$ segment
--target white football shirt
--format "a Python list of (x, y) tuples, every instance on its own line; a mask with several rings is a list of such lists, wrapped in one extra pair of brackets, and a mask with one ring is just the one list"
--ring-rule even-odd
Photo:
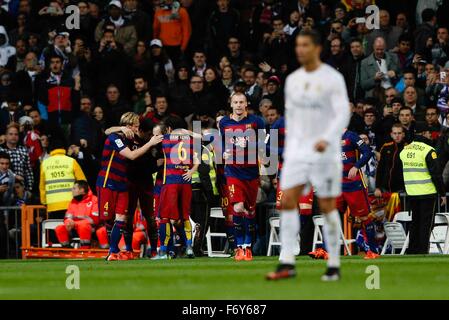
[[(336, 162), (341, 162), (341, 137), (349, 122), (350, 116), (350, 110), (346, 87), (343, 76), (329, 65), (323, 63), (315, 70), (309, 73), (303, 68), (298, 69), (287, 77), (285, 88), (285, 106), (286, 136), (284, 152), (284, 158), (285, 162)], [(315, 151), (314, 146), (319, 140), (325, 140), (329, 144), (325, 152), (321, 153)]]

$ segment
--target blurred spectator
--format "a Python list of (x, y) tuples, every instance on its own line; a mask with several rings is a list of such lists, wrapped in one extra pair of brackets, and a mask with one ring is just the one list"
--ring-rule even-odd
[(246, 88), (245, 93), (247, 96), (249, 100), (251, 107), (254, 108), (254, 106), (258, 106), (259, 101), (262, 97), (262, 89), (256, 82), (256, 78), (257, 74), (255, 69), (251, 66), (247, 68), (246, 68), (242, 75), (242, 77), (246, 85)]
[(180, 6), (179, 2), (172, 0), (165, 0), (155, 12), (153, 26), (153, 38), (161, 39), (162, 43), (164, 46), (170, 59), (177, 65), (182, 54), (187, 48), (192, 29), (189, 15), (186, 9)]
[(166, 50), (159, 39), (153, 39), (150, 44), (151, 48), (151, 60), (153, 65), (152, 70), (152, 77), (151, 86), (158, 86), (164, 88), (170, 84), (173, 83), (175, 71), (174, 67), (173, 62), (167, 54)]
[(0, 134), (5, 134), (7, 126), (11, 123), (18, 123), (18, 121), (24, 114), (20, 107), (20, 102), (17, 97), (11, 94), (6, 97), (6, 102), (7, 106), (1, 109), (0, 110)]
[(62, 58), (58, 55), (54, 55), (49, 58), (50, 65), (49, 72), (41, 74), (39, 78), (38, 106), (42, 117), (48, 119), (49, 126), (61, 126), (67, 137), (69, 126), (72, 120), (73, 114), (79, 110), (79, 97), (81, 86), (79, 74), (73, 79), (69, 73), (63, 69), (63, 63)]
[(110, 127), (118, 125), (120, 121), (121, 115), (130, 110), (130, 107), (122, 97), (118, 87), (112, 84), (107, 87), (106, 92), (106, 102), (101, 106), (104, 112), (104, 116), (106, 127)]
[(145, 112), (146, 107), (147, 107), (145, 99), (145, 96), (148, 91), (149, 87), (148, 86), (148, 82), (144, 77), (143, 75), (136, 75), (134, 78), (134, 88), (135, 94), (133, 97), (134, 102), (133, 111), (138, 114), (141, 115)]
[(437, 20), (436, 14), (434, 10), (429, 8), (423, 10), (421, 15), (422, 19), (422, 24), (418, 26), (414, 34), (415, 42), (415, 52), (421, 55), (425, 55), (427, 50), (433, 46), (433, 40), (432, 40)]
[(425, 111), (425, 121), (429, 128), (429, 130), (431, 134), (431, 139), (433, 143), (434, 147), (435, 146), (441, 134), (442, 128), (442, 126), (439, 121), (439, 109), (435, 106), (428, 106)]
[(238, 33), (239, 28), (240, 16), (239, 12), (230, 6), (230, 0), (216, 0), (217, 8), (212, 13), (208, 21), (207, 40), (209, 51), (212, 57), (216, 59), (220, 56), (226, 54), (226, 41), (230, 36)]
[(401, 124), (394, 124), (391, 129), (391, 133), (390, 134), (392, 141), (384, 144), (380, 150), (380, 159), (377, 167), (376, 178), (376, 185), (375, 196), (379, 198), (382, 197), (382, 192), (395, 192), (404, 191), (404, 183), (402, 171), (402, 163), (399, 157), (400, 153), (404, 147), (405, 139), (404, 129)]
[(197, 75), (201, 77), (204, 77), (204, 73), (207, 67), (206, 60), (207, 60), (205, 52), (202, 49), (198, 49), (194, 51), (193, 56), (193, 62), (194, 64), (192, 68), (192, 73), (193, 75)]
[(112, 28), (114, 33), (115, 41), (123, 46), (123, 50), (128, 56), (132, 56), (134, 52), (137, 41), (137, 34), (136, 29), (129, 19), (122, 16), (122, 5), (120, 1), (116, 0), (109, 1), (108, 10), (108, 15), (101, 21), (97, 24), (95, 31), (95, 40), (98, 42), (104, 38), (104, 31), (108, 28)]
[(409, 143), (413, 140), (414, 136), (414, 123), (413, 112), (411, 108), (407, 106), (405, 106), (400, 109), (398, 119), (404, 130), (405, 136), (405, 143)]
[(374, 48), (374, 52), (366, 58), (362, 60), (361, 67), (361, 73), (360, 80), (362, 89), (366, 91), (365, 97), (372, 97), (379, 94), (377, 91), (388, 88), (394, 85), (396, 79), (400, 76), (400, 72), (397, 57), (386, 51), (386, 44), (384, 39), (379, 37), (375, 39), (373, 47)]
[(16, 53), (16, 49), (12, 46), (10, 44), (8, 35), (4, 26), (0, 25), (0, 71), (2, 71), (4, 67), (11, 70), (11, 66), (10, 65), (12, 62), (11, 56), (12, 58)]
[(33, 52), (29, 52), (25, 55), (24, 62), (24, 68), (20, 71), (16, 73), (14, 84), (16, 91), (21, 93), (21, 99), (24, 104), (28, 104), (35, 105), (37, 101), (38, 90), (36, 90), (38, 85), (38, 81), (36, 81), (39, 75), (42, 71), (42, 67), (38, 63), (37, 55)]
[(50, 130), (47, 121), (43, 119), (42, 118), (38, 109), (31, 109), (28, 114), (29, 116), (33, 121), (33, 128), (41, 135), (49, 133)]
[(378, 37), (382, 37), (385, 41), (386, 46), (385, 49), (388, 50), (392, 50), (397, 45), (399, 41), (398, 41), (400, 37), (403, 32), (402, 28), (395, 26), (390, 25), (390, 15), (388, 11), (384, 10), (379, 10), (379, 23), (380, 29), (374, 29), (371, 33), (367, 35), (366, 40), (368, 42), (368, 46), (366, 52), (367, 55), (370, 55), (373, 51), (373, 46), (375, 41)]
[(86, 149), (89, 149), (91, 153), (98, 156), (101, 154), (103, 133), (100, 125), (93, 117), (92, 111), (93, 105), (92, 99), (88, 96), (82, 96), (80, 104), (80, 112), (78, 116), (74, 120), (71, 129), (71, 141), (76, 144)]
[(40, 57), (40, 65), (52, 68), (50, 59), (56, 56), (60, 57), (62, 64), (61, 69), (64, 68), (69, 72), (70, 72), (75, 68), (77, 63), (76, 58), (71, 49), (70, 44), (69, 33), (63, 30), (59, 29), (51, 32), (50, 39), (51, 44), (44, 48)]
[(16, 178), (15, 174), (10, 170), (10, 158), (8, 153), (2, 151), (0, 154), (0, 206), (9, 206), (13, 205), (14, 189), (15, 182)]
[(119, 88), (121, 93), (122, 91), (126, 97), (130, 80), (130, 72), (129, 60), (126, 55), (121, 44), (116, 39), (114, 30), (106, 29), (103, 33), (95, 52), (94, 57), (93, 66), (95, 66), (96, 81), (97, 93), (103, 93), (110, 84), (113, 84)]
[(0, 151), (8, 153), (10, 157), (10, 166), (12, 171), (16, 174), (16, 179), (18, 175), (20, 180), (24, 180), (25, 184), (26, 190), (30, 191), (33, 190), (33, 180), (34, 180), (31, 166), (28, 151), (25, 146), (19, 146), (19, 127), (17, 123), (12, 123), (7, 126), (6, 131), (6, 140), (4, 144), (0, 145)]
[(140, 39), (144, 41), (149, 41), (152, 37), (152, 21), (149, 15), (141, 9), (139, 7), (139, 0), (123, 0), (123, 14), (124, 18), (129, 20), (136, 30), (137, 35), (137, 39)]

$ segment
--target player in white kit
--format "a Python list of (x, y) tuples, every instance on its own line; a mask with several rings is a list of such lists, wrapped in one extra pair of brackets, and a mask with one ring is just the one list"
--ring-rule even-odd
[(341, 222), (336, 206), (336, 198), (341, 194), (342, 165), (341, 160), (341, 137), (349, 121), (350, 115), (350, 110), (346, 87), (343, 77), (338, 71), (320, 61), (321, 45), (319, 33), (313, 31), (303, 31), (296, 38), (296, 55), (302, 67), (288, 76), (285, 87), (286, 127), (286, 137), (284, 151), (284, 163), (281, 174), (280, 184), (283, 195), (281, 205), (280, 231), (281, 245), (280, 263), (276, 271), (267, 274), (267, 280), (276, 280), (295, 276), (295, 244), (300, 228), (297, 201), (299, 196), (306, 193), (312, 184), (316, 192), (320, 209), (325, 218), (324, 237), (329, 256), (327, 263), (327, 270), (322, 277), (322, 281), (334, 281), (340, 279), (339, 234)]

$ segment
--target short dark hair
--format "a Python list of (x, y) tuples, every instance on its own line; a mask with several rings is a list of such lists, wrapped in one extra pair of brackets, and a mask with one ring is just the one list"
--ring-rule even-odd
[(80, 187), (79, 188), (84, 190), (86, 194), (88, 193), (89, 189), (89, 185), (87, 181), (85, 180), (77, 180), (73, 183), (76, 184)]
[(144, 133), (151, 132), (153, 132), (152, 131), (154, 127), (155, 126), (153, 121), (150, 118), (146, 118), (140, 121), (139, 130)]
[(434, 10), (430, 8), (427, 8), (422, 11), (421, 15), (423, 22), (428, 22), (432, 20), (436, 15), (435, 11)]
[(182, 118), (179, 117), (174, 115), (169, 115), (163, 119), (163, 123), (167, 128), (171, 128), (172, 130), (179, 129), (186, 129), (186, 127), (185, 123)]
[(393, 128), (398, 128), (402, 129), (403, 133), (404, 132), (404, 128), (401, 123), (394, 123), (391, 128), (390, 132), (392, 132)]
[(0, 154), (0, 159), (8, 159), (6, 160), (10, 161), (10, 156), (7, 152), (1, 151)]
[(434, 105), (431, 105), (426, 107), (426, 113), (429, 109), (433, 109), (437, 111), (436, 112), (439, 116), (440, 112), (440, 111), (438, 107)]
[(400, 43), (404, 41), (409, 42), (413, 42), (413, 40), (412, 36), (408, 33), (404, 33), (400, 35), (398, 39), (398, 43)]
[(408, 67), (410, 68), (405, 68), (402, 73), (403, 73), (403, 75), (407, 73), (409, 74), (413, 74), (416, 80), (416, 70), (414, 68)]
[(354, 43), (355, 42), (359, 42), (357, 43), (363, 44), (363, 42), (360, 38), (356, 37), (355, 37), (351, 39), (350, 44)]
[(32, 112), (38, 112), (36, 113), (40, 114), (40, 112), (37, 108), (33, 108), (29, 110), (28, 113), (29, 114)]
[(319, 32), (315, 30), (303, 30), (299, 32), (298, 37), (309, 37), (312, 41), (314, 45), (321, 45), (321, 36)]
[(399, 113), (404, 110), (408, 110), (409, 111), (413, 114), (413, 111), (411, 107), (407, 106), (402, 106), (399, 111)]
[(58, 59), (62, 62), (63, 62), (63, 58), (59, 55), (55, 53), (53, 54), (51, 54), (48, 61), (51, 61), (53, 59)]

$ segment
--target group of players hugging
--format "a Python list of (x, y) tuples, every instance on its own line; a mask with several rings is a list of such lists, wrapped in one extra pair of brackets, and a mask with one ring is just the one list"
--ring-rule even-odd
[[(192, 177), (195, 173), (203, 156), (197, 154), (194, 149), (194, 139), (201, 139), (201, 135), (185, 129), (183, 120), (173, 115), (168, 116), (159, 123), (155, 124), (148, 120), (140, 120), (137, 114), (129, 112), (121, 117), (120, 126), (108, 129), (101, 161), (101, 168), (97, 180), (99, 226), (103, 232), (99, 242), (104, 247), (109, 244), (108, 261), (135, 259), (135, 252), (144, 244), (148, 249), (146, 254), (153, 259), (168, 259), (174, 256), (174, 231), (183, 245), (185, 256), (193, 258), (191, 213), (192, 193)], [(248, 113), (246, 95), (237, 93), (231, 97), (232, 114), (216, 118), (220, 136), (221, 150), (216, 150), (210, 145), (214, 159), (213, 164), (216, 175), (215, 183), (221, 197), (229, 245), (236, 261), (249, 261), (253, 259), (251, 250), (255, 237), (255, 226), (256, 202), (259, 186), (261, 159), (261, 148), (267, 149), (267, 139), (262, 146), (256, 132), (265, 131), (265, 124), (260, 117)], [(339, 212), (344, 213), (348, 206), (352, 216), (359, 221), (361, 227), (356, 241), (369, 258), (376, 258), (378, 254), (373, 221), (370, 212), (370, 205), (361, 170), (374, 154), (356, 133), (346, 131), (341, 139), (343, 168), (342, 193), (337, 201)], [(276, 153), (278, 159), (276, 180), (282, 168), (282, 156), (285, 137), (285, 121), (283, 116), (272, 125), (271, 129), (277, 130), (277, 144), (271, 151)], [(309, 193), (298, 198), (298, 212), (302, 215), (311, 215), (314, 196), (312, 187)], [(324, 245), (308, 255), (317, 259), (328, 259)], [(281, 203), (282, 193), (277, 182), (277, 206)], [(250, 128), (256, 135), (246, 135)]]

